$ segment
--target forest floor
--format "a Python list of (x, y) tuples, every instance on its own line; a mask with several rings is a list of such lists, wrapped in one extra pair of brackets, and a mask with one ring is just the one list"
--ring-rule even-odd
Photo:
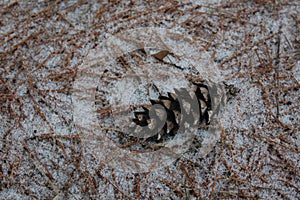
[[(300, 199), (300, 4), (299, 0), (265, 0), (237, 1), (233, 0), (133, 1), (118, 0), (108, 1), (69, 0), (65, 1), (11, 1), (5, 0), (0, 2), (0, 199)], [(119, 119), (117, 115), (109, 115), (112, 104), (135, 103), (139, 98), (147, 95), (148, 80), (160, 90), (167, 92), (175, 88), (186, 86), (185, 77), (190, 71), (179, 72), (176, 68), (166, 68), (161, 64), (154, 69), (151, 58), (142, 59), (137, 51), (147, 47), (164, 50), (180, 56), (180, 66), (194, 66), (202, 78), (209, 78), (214, 82), (231, 84), (240, 89), (238, 95), (230, 100), (222, 110), (219, 131), (203, 140), (201, 144), (183, 152), (175, 159), (166, 158), (154, 163), (145, 170), (124, 167), (131, 159), (119, 161), (113, 159), (119, 156), (114, 146), (109, 143), (119, 137)], [(108, 138), (89, 137), (87, 133), (92, 125)], [(144, 85), (124, 78), (137, 75)], [(140, 153), (146, 163), (151, 161)], [(147, 75), (148, 79), (143, 79), (141, 74)], [(90, 107), (90, 95), (94, 103)], [(98, 141), (104, 142), (100, 149)], [(103, 119), (110, 126), (104, 126)], [(155, 149), (148, 154), (152, 156)]]

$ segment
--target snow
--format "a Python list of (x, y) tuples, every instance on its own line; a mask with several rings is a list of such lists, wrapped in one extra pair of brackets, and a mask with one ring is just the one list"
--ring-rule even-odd
[[(300, 64), (299, 59), (299, 1), (259, 1), (244, 2), (189, 0), (183, 2), (141, 1), (120, 1), (113, 3), (102, 1), (70, 1), (56, 2), (40, 1), (36, 3), (21, 1), (2, 1), (0, 8), (2, 15), (0, 22), (0, 137), (0, 158), (0, 199), (30, 199), (34, 198), (85, 199), (93, 198), (114, 199), (142, 198), (147, 199), (183, 199), (189, 196), (193, 199), (233, 199), (250, 198), (299, 199), (299, 177), (296, 173), (300, 166), (299, 149), (300, 145), (299, 130), (300, 115), (299, 100)], [(102, 107), (94, 102), (105, 96), (109, 104), (119, 109), (118, 105), (144, 104), (159, 94), (152, 89), (148, 90), (151, 84), (157, 86), (162, 93), (174, 92), (174, 88), (190, 87), (185, 75), (193, 73), (199, 71), (200, 76), (213, 82), (233, 84), (240, 89), (240, 93), (223, 107), (219, 120), (220, 130), (199, 140), (201, 144), (192, 146), (174, 159), (166, 157), (158, 162), (152, 162), (150, 153), (143, 157), (132, 156), (146, 163), (140, 172), (134, 165), (121, 166), (126, 160), (117, 160), (130, 154), (126, 151), (121, 151), (114, 142), (118, 131), (132, 115), (132, 107), (125, 107), (127, 114), (113, 114), (102, 118), (94, 111)], [(132, 68), (124, 69), (116, 61), (116, 57), (144, 48), (148, 56), (139, 66), (131, 59)], [(182, 71), (165, 64), (160, 64), (151, 57), (151, 52), (168, 49), (182, 59), (170, 59), (186, 69)], [(277, 37), (280, 32), (280, 59), (277, 67)], [(109, 71), (105, 77), (101, 77), (105, 70)], [(199, 130), (198, 135), (205, 135), (203, 131)], [(101, 125), (111, 129), (105, 131)], [(104, 136), (95, 138), (100, 132)]]

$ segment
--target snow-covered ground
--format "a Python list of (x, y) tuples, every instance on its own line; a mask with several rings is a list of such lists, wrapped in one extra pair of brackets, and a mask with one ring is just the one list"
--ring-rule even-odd
[[(54, 1), (4, 1), (0, 3), (0, 123), (0, 199), (290, 199), (300, 199), (300, 155), (300, 106), (300, 56), (299, 19), (300, 1), (202, 1)], [(162, 92), (174, 92), (174, 88), (190, 87), (186, 77), (196, 72), (202, 78), (218, 83), (233, 84), (241, 90), (237, 96), (229, 100), (218, 120), (218, 130), (198, 143), (191, 144), (187, 150), (173, 157), (159, 157), (155, 151), (144, 152), (139, 161), (150, 165), (133, 165), (131, 154), (122, 154), (118, 144), (111, 144), (125, 131), (120, 131), (130, 115), (133, 105), (147, 103), (148, 97), (154, 98), (158, 95), (150, 89), (150, 85)], [(152, 51), (166, 50), (175, 55), (167, 61), (185, 68), (180, 70), (165, 63), (160, 65), (151, 57)], [(146, 50), (146, 57), (141, 57), (130, 54), (142, 49)], [(138, 166), (147, 166), (147, 170), (137, 170)], [(129, 111), (118, 116), (119, 109)], [(98, 137), (98, 132), (105, 136)]]

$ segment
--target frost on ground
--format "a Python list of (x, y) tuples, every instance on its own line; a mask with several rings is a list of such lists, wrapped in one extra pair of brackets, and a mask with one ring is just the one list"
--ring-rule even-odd
[[(300, 161), (299, 150), (300, 115), (299, 98), (300, 64), (299, 11), (300, 6), (298, 1), (212, 1), (154, 1), (148, 2), (136, 1), (88, 2), (71, 0), (59, 2), (39, 1), (39, 4), (25, 1), (5, 1), (0, 4), (1, 15), (0, 24), (0, 118), (1, 122), (0, 131), (0, 199), (7, 199), (163, 199), (300, 199)], [(223, 117), (219, 119), (222, 127), (219, 137), (204, 155), (199, 153), (200, 146), (194, 146), (168, 165), (146, 173), (129, 173), (112, 168), (109, 161), (116, 155), (105, 152), (98, 151), (98, 155), (86, 153), (84, 139), (88, 138), (92, 145), (98, 144), (98, 138), (86, 137), (84, 127), (93, 120), (105, 119), (114, 126), (102, 127), (100, 122), (98, 127), (113, 137), (118, 127), (117, 119), (105, 115), (111, 111), (99, 109), (119, 100), (128, 100), (130, 104), (146, 102), (145, 93), (155, 96), (157, 94), (148, 90), (148, 84), (141, 80), (116, 83), (116, 79), (124, 72), (121, 66), (107, 60), (100, 65), (107, 74), (89, 68), (90, 75), (86, 85), (81, 85), (95, 100), (95, 108), (74, 104), (76, 89), (82, 66), (94, 66), (90, 62), (85, 65), (86, 60), (99, 60), (97, 52), (105, 41), (112, 36), (119, 36), (126, 31), (151, 27), (169, 30), (179, 36), (178, 43), (168, 41), (168, 37), (157, 43), (183, 57), (181, 66), (194, 66), (201, 76), (235, 85), (241, 90), (238, 96), (230, 100), (222, 110)], [(153, 71), (150, 57), (141, 70), (132, 62), (126, 63), (131, 67), (146, 73), (161, 91), (171, 91), (178, 86), (187, 86), (178, 69), (166, 70), (163, 64)], [(93, 84), (93, 77), (99, 78), (105, 76), (105, 82), (109, 87)], [(92, 113), (96, 111), (98, 118), (92, 118), (87, 114), (78, 120), (78, 116), (83, 113)], [(157, 75), (168, 75), (174, 77), (163, 82), (160, 77), (156, 82)], [(128, 90), (131, 94), (120, 99), (121, 89)], [(142, 41), (129, 35), (122, 40)], [(90, 96), (79, 96), (81, 102), (89, 101)], [(130, 92), (130, 84), (136, 84), (138, 89)], [(110, 48), (104, 53), (108, 54), (116, 49)], [(140, 49), (144, 44), (135, 43)], [(180, 42), (184, 34), (186, 42)]]

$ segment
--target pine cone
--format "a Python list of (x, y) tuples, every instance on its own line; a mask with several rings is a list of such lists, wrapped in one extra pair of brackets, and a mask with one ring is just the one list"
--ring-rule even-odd
[[(180, 126), (182, 120), (183, 112), (193, 112), (188, 104), (181, 106), (176, 94), (170, 93), (166, 96), (160, 95), (157, 100), (150, 99), (152, 106), (158, 105), (162, 106), (151, 113), (150, 108), (142, 107), (143, 110), (134, 112), (134, 116), (136, 117), (131, 120), (135, 123), (131, 130), (137, 135), (141, 130), (145, 131), (138, 136), (140, 138), (147, 138), (154, 135), (153, 132), (154, 130), (156, 136), (156, 140), (160, 140), (164, 138), (162, 137), (174, 136), (178, 130)], [(198, 115), (199, 119), (194, 119), (190, 120), (190, 124), (196, 121), (200, 124), (204, 124), (209, 125), (211, 121), (211, 117), (213, 113), (212, 106), (212, 99), (209, 92), (209, 87), (204, 82), (198, 83), (193, 82), (191, 92), (187, 90), (183, 89), (180, 90), (186, 95), (190, 95), (191, 99), (196, 98), (198, 102), (199, 110), (200, 111)], [(236, 95), (240, 90), (232, 85), (225, 85), (226, 93), (226, 101), (232, 96)], [(165, 122), (160, 130), (156, 129), (158, 126), (158, 122), (163, 119), (165, 119)], [(152, 131), (152, 133), (148, 134), (146, 133)]]

